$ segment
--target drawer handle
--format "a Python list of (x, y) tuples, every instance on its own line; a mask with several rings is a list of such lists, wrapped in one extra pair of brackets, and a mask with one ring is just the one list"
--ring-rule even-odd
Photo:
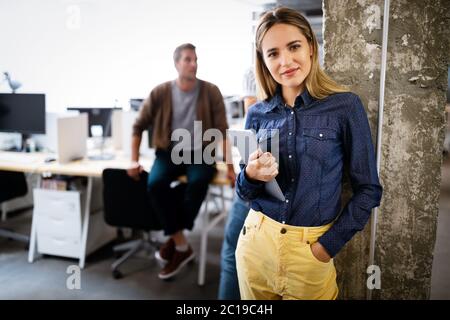
[(60, 238), (57, 238), (53, 237), (52, 239), (59, 245), (63, 245), (65, 243), (64, 239)]

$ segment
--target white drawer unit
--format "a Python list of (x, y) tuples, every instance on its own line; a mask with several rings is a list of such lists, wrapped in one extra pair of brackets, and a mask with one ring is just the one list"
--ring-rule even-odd
[(61, 191), (41, 189), (34, 189), (34, 195), (35, 203), (33, 215), (37, 218), (36, 223), (38, 238), (40, 235), (59, 236), (71, 236), (76, 238), (81, 236), (81, 222), (82, 224), (80, 193), (76, 191)]
[(86, 255), (94, 251), (108, 242), (114, 239), (116, 234), (115, 229), (107, 225), (104, 221), (102, 212), (91, 213), (91, 198), (93, 178), (89, 176), (87, 189), (85, 192), (73, 191), (64, 191), (41, 189), (34, 189), (34, 205), (29, 257), (29, 262), (33, 262), (36, 254), (45, 254), (79, 259), (79, 264), (82, 269), (84, 267)]
[(38, 252), (42, 254), (46, 254), (66, 257), (75, 258), (79, 258), (80, 254), (80, 248), (81, 238), (72, 236), (55, 235), (43, 234), (37, 233), (37, 244)]

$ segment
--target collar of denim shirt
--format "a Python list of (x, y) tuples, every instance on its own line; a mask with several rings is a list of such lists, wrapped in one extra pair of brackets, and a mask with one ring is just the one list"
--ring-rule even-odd
[[(285, 106), (285, 103), (282, 96), (281, 91), (281, 86), (278, 86), (275, 93), (273, 97), (266, 102), (263, 106), (262, 110), (265, 114), (272, 111), (276, 108), (281, 108)], [(296, 108), (303, 107), (308, 107), (315, 100), (309, 93), (306, 87), (302, 94), (296, 97), (294, 104), (295, 109)]]

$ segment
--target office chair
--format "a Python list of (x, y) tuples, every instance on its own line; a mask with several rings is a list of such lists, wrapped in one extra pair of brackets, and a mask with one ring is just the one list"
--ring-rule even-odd
[[(113, 247), (114, 252), (128, 250), (125, 254), (111, 265), (112, 274), (114, 278), (119, 279), (124, 275), (117, 269), (133, 255), (143, 250), (153, 256), (154, 251), (162, 244), (151, 238), (151, 231), (156, 231), (162, 229), (160, 222), (151, 207), (149, 198), (147, 192), (147, 181), (148, 173), (144, 171), (140, 176), (140, 180), (136, 181), (129, 177), (125, 169), (105, 169), (102, 174), (103, 178), (103, 190), (104, 212), (105, 222), (110, 225), (121, 228), (126, 227), (144, 232), (142, 239), (132, 241)], [(181, 183), (173, 189), (176, 194), (183, 192), (185, 185)]]
[(161, 228), (159, 223), (152, 211), (146, 189), (148, 172), (142, 172), (139, 181), (134, 180), (128, 176), (126, 170), (120, 169), (105, 169), (102, 174), (103, 182), (104, 218), (107, 224), (121, 228), (127, 227), (136, 230), (144, 231), (143, 239), (131, 241), (114, 247), (114, 252), (129, 250), (111, 265), (112, 276), (116, 279), (122, 278), (123, 274), (119, 270), (119, 266), (135, 254), (143, 250), (150, 253), (154, 251), (157, 244), (150, 236), (150, 230), (158, 230)]
[[(25, 174), (21, 172), (0, 171), (0, 203), (18, 197), (26, 195), (28, 191), (28, 188), (25, 176)], [(29, 242), (29, 237), (12, 231), (4, 228), (0, 228), (0, 236), (15, 240), (24, 242), (28, 244)]]

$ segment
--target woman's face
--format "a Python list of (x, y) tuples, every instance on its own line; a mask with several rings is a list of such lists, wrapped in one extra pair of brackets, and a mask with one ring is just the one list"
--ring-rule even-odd
[(312, 52), (311, 47), (306, 38), (300, 31), (298, 27), (286, 24), (276, 24), (267, 31), (262, 41), (262, 50), (264, 62), (270, 73), (276, 82), (280, 84), (285, 89), (290, 89), (303, 91), (304, 87), (304, 81), (310, 72), (311, 68)]

